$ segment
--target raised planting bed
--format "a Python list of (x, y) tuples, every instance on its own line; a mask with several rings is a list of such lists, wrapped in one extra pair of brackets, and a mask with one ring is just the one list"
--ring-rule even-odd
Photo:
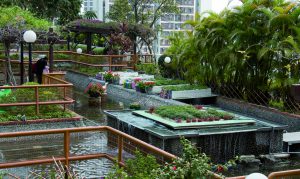
[(218, 110), (214, 108), (210, 107), (194, 106), (162, 106), (155, 109), (151, 107), (148, 111), (143, 110), (133, 111), (133, 114), (147, 118), (153, 120), (173, 129), (201, 128), (221, 127), (230, 126), (250, 125), (255, 123), (255, 120), (243, 119), (238, 117), (231, 113), (226, 112), (222, 110)]
[(212, 96), (211, 89), (206, 87), (207, 86), (191, 85), (179, 85), (181, 86), (175, 85), (177, 86), (167, 86), (163, 87), (160, 95), (162, 98), (171, 99), (186, 99), (197, 98), (210, 97)]
[(186, 85), (189, 84), (185, 81), (181, 80), (163, 79), (157, 79), (159, 80), (155, 80), (155, 85), (152, 90), (152, 93), (158, 94), (161, 93), (162, 90), (164, 86), (173, 86), (177, 85), (176, 86)]

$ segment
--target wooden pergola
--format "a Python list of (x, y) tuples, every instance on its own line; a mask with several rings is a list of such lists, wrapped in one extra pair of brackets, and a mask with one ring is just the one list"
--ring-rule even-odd
[[(129, 37), (132, 41), (135, 41), (136, 37), (148, 38), (145, 36), (153, 36), (154, 33), (153, 33), (152, 29), (146, 27), (142, 25), (137, 25), (125, 24), (114, 22), (109, 22), (105, 23), (98, 20), (78, 19), (67, 24), (63, 30), (67, 32), (73, 32), (78, 34), (82, 33), (87, 35), (86, 36), (87, 53), (92, 53), (92, 35), (94, 34), (98, 34), (105, 37), (115, 33), (122, 33)], [(134, 48), (134, 54), (136, 54), (136, 50)]]

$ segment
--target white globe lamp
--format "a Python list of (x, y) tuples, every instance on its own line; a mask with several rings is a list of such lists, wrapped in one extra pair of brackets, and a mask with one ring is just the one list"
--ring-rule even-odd
[(168, 64), (171, 62), (171, 58), (167, 56), (166, 58), (165, 56), (164, 62)]
[(246, 175), (246, 179), (267, 179), (269, 178), (264, 175), (260, 173), (253, 173), (251, 174), (247, 176)]
[(26, 31), (23, 35), (23, 38), (25, 42), (30, 43), (34, 43), (36, 41), (37, 37), (35, 32), (31, 30)]
[(234, 11), (235, 8), (238, 7), (242, 6), (244, 4), (239, 0), (232, 0), (228, 5), (227, 7), (229, 7), (227, 8)]
[(29, 61), (28, 70), (29, 82), (33, 82), (34, 80), (34, 75), (32, 69), (32, 48), (31, 44), (35, 42), (37, 38), (36, 33), (34, 31), (30, 30), (26, 31), (25, 30), (25, 34), (24, 32), (23, 37), (24, 41), (28, 43), (28, 49)]
[(76, 52), (78, 53), (82, 53), (82, 49), (81, 48), (77, 48)]

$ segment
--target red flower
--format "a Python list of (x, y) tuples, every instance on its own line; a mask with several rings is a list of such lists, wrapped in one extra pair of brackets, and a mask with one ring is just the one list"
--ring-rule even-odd
[(199, 105), (195, 105), (194, 107), (199, 110), (203, 109), (203, 106)]
[(217, 172), (221, 172), (225, 169), (223, 167), (219, 165), (217, 168)]
[(173, 170), (176, 170), (178, 168), (175, 166), (173, 166)]

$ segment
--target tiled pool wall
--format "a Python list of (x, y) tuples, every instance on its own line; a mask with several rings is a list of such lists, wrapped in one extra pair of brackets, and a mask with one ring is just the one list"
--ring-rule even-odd
[[(235, 133), (231, 133), (211, 135), (204, 135), (182, 136), (193, 142), (203, 152), (210, 156), (212, 160), (217, 162), (224, 161), (231, 159), (238, 155), (255, 155), (282, 152), (282, 130), (264, 130), (260, 131), (254, 131)], [(160, 137), (152, 133), (141, 128), (135, 127), (131, 125), (112, 116), (108, 116), (108, 125), (112, 127), (135, 137), (145, 142), (160, 148), (175, 155), (180, 156), (182, 152), (182, 147), (180, 143), (180, 136), (169, 137), (165, 138), (164, 137)]]
[(291, 114), (289, 113), (281, 112), (275, 109), (262, 106), (248, 103), (242, 101), (231, 99), (224, 97), (218, 97), (216, 102), (217, 106), (221, 107), (221, 108), (229, 110), (238, 112), (244, 114), (274, 122), (285, 125), (287, 125), (286, 131), (290, 132), (295, 132), (300, 130), (300, 116), (298, 115)]

